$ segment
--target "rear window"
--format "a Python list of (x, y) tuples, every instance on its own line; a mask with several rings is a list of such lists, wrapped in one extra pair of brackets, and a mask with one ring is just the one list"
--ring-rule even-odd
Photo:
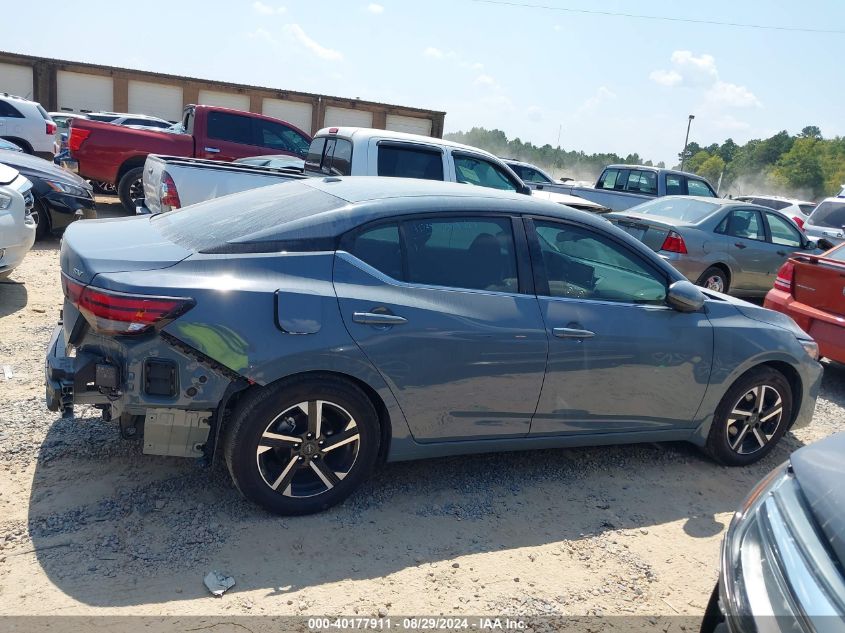
[(763, 198), (753, 198), (751, 201), (756, 204), (777, 210), (781, 210), (791, 205), (789, 202), (780, 200)]
[(810, 215), (813, 211), (814, 210), (816, 205), (814, 204), (800, 204), (798, 205), (802, 213), (806, 215)]
[(663, 198), (640, 205), (631, 209), (630, 212), (648, 215), (664, 217), (689, 222), (695, 222), (700, 220), (717, 210), (720, 206), (719, 204), (685, 198), (673, 198), (669, 199)]
[(808, 221), (811, 225), (840, 229), (845, 227), (845, 201), (841, 202), (825, 201), (820, 204), (812, 213)]
[(419, 179), (444, 180), (442, 152), (438, 151), (417, 147), (380, 144), (378, 148), (378, 176), (413, 178)]
[(48, 113), (40, 104), (36, 104), (37, 109), (38, 111), (41, 115), (44, 120), (49, 121), (53, 121)]
[[(326, 247), (325, 243), (316, 244), (308, 223), (298, 222), (311, 216), (343, 206), (347, 203), (339, 198), (297, 182), (291, 182), (189, 206), (153, 217), (151, 221), (162, 236), (187, 249), (202, 252), (228, 252), (234, 250), (241, 252), (265, 252), (307, 250), (319, 250)], [(250, 197), (249, 204), (240, 204), (235, 196)], [(238, 249), (226, 248), (234, 243), (242, 244)], [(243, 247), (249, 243), (256, 248)]]

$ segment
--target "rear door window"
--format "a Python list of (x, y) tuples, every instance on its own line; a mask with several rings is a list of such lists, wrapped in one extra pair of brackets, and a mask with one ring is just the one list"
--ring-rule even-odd
[(366, 229), (361, 232), (354, 238), (350, 251), (354, 256), (386, 275), (398, 280), (402, 280), (402, 261), (399, 228), (397, 222)]
[(446, 287), (516, 293), (518, 285), (514, 240), (510, 218), (482, 218), (464, 217), (460, 218), (426, 219), (414, 219), (403, 222), (402, 226), (407, 264), (407, 282)]
[(453, 154), (456, 172), (456, 178), (457, 182), (510, 191), (518, 191), (519, 184), (504, 170), (485, 159), (467, 154)]
[(656, 173), (650, 171), (638, 170), (631, 170), (628, 179), (626, 187), (626, 191), (650, 195), (657, 195), (657, 178)]
[(23, 115), (13, 106), (9, 103), (5, 101), (0, 100), (0, 117), (13, 118), (23, 118)]
[(729, 213), (722, 221), (717, 228), (716, 232), (726, 235), (739, 238), (761, 241), (765, 241), (765, 232), (762, 225), (762, 219), (759, 212), (755, 209), (738, 209)]
[(671, 174), (666, 174), (666, 195), (684, 195), (683, 183), (682, 182), (682, 177)]
[(253, 145), (252, 118), (240, 115), (224, 112), (216, 111), (208, 112), (207, 123), (207, 136), (213, 139), (248, 145)]
[(442, 152), (420, 146), (404, 145), (378, 144), (377, 172), (379, 176), (437, 180), (441, 181), (444, 179), (443, 156)]
[(597, 188), (604, 189), (614, 189), (618, 188), (618, 181), (620, 181), (620, 170), (616, 169), (606, 169), (597, 184)]

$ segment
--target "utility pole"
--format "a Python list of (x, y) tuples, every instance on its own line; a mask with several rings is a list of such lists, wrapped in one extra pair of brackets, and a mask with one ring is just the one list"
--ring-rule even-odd
[(560, 138), (562, 130), (562, 124), (563, 123), (559, 124), (559, 129), (557, 141), (557, 147), (559, 150), (560, 146)]
[(691, 123), (695, 116), (691, 114), (688, 117), (688, 124), (684, 146), (683, 151), (681, 157), (681, 164), (680, 169), (683, 170), (685, 162), (687, 149)]

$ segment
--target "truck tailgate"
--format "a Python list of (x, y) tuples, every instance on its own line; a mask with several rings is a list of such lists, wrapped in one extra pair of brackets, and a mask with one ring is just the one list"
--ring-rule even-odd
[(845, 264), (813, 258), (802, 258), (795, 260), (793, 283), (793, 293), (797, 301), (814, 308), (845, 317)]

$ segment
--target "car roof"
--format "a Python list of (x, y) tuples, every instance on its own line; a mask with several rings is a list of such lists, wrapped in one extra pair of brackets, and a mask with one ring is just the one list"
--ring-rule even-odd
[(706, 178), (697, 174), (674, 169), (664, 168), (634, 164), (610, 164), (603, 169), (608, 169), (612, 168), (617, 169), (628, 169), (649, 170), (659, 173), (683, 175), (683, 176), (690, 177), (707, 182)]
[(16, 95), (9, 94), (4, 92), (5, 93), (0, 93), (0, 98), (8, 99), (29, 104), (33, 104), (37, 103), (30, 99)]
[[(427, 136), (381, 129), (357, 127), (331, 126), (320, 129), (314, 136), (319, 137), (342, 137), (362, 141), (373, 138), (431, 144), (463, 150), (493, 158), (497, 160), (502, 160), (491, 153), (475, 147), (438, 138)], [(331, 134), (330, 130), (337, 130)]]
[(735, 199), (754, 198), (769, 200), (774, 200), (788, 202), (791, 204), (816, 204), (811, 201), (785, 197), (786, 196), (758, 194), (744, 194), (735, 198)]

